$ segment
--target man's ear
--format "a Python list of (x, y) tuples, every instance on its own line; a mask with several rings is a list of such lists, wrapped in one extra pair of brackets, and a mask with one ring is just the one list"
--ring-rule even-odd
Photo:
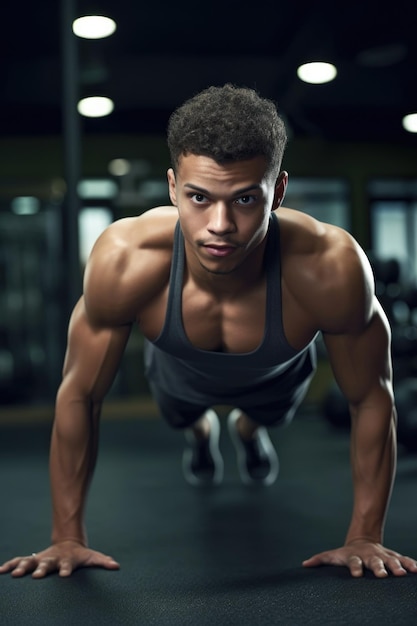
[(176, 187), (176, 182), (174, 170), (171, 168), (167, 170), (167, 175), (169, 190), (169, 196), (171, 201), (174, 206), (177, 206)]
[(279, 175), (276, 181), (275, 186), (274, 200), (273, 205), (273, 209), (277, 209), (282, 203), (285, 196), (286, 191), (288, 182), (288, 174), (286, 171), (282, 171)]

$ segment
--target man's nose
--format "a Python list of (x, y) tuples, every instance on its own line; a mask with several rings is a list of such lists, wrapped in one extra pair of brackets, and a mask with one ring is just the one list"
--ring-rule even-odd
[(217, 234), (221, 234), (231, 232), (235, 230), (235, 226), (232, 212), (231, 208), (224, 202), (218, 202), (211, 207), (209, 223), (207, 227), (209, 231)]

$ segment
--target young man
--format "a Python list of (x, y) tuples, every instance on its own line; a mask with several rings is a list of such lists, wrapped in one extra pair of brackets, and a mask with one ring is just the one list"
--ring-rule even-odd
[(27, 557), (18, 557), (4, 564), (0, 570), (19, 577), (31, 571), (36, 579), (56, 570), (63, 577), (82, 566), (120, 567), (112, 558), (88, 548), (84, 520), (87, 492), (96, 460), (101, 403), (117, 371), (133, 323), (138, 323), (146, 339), (146, 372), (161, 413), (172, 426), (186, 430), (187, 447), (182, 461), (186, 478), (193, 484), (222, 481), (223, 464), (218, 447), (219, 421), (211, 407), (219, 404), (235, 406), (227, 422), (237, 452), (242, 480), (270, 485), (278, 474), (278, 461), (266, 428), (289, 421), (303, 397), (315, 368), (314, 338), (321, 331), (337, 381), (349, 402), (352, 416), (351, 454), (354, 486), (353, 514), (344, 546), (311, 557), (303, 565), (335, 564), (347, 566), (353, 576), (361, 576), (367, 567), (378, 577), (417, 572), (416, 561), (381, 546), (385, 517), (391, 492), (396, 460), (395, 416), (390, 361), (390, 329), (374, 293), (373, 278), (366, 256), (348, 233), (281, 206), (289, 175), (280, 169), (286, 138), (284, 126), (273, 104), (250, 90), (227, 86), (208, 89), (184, 104), (171, 117), (167, 136), (173, 164), (167, 175), (172, 206), (153, 209), (136, 218), (123, 219), (113, 224), (96, 243), (86, 270), (84, 292), (72, 315), (63, 379), (57, 397), (50, 458), (50, 469), (53, 506), (52, 547)]

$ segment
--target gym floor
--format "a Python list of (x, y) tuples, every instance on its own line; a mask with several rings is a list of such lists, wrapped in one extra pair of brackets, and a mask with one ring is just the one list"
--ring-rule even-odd
[[(67, 580), (54, 575), (42, 580), (16, 579), (4, 574), (0, 580), (0, 623), (6, 626), (73, 624), (183, 626), (226, 625), (247, 626), (268, 625), (408, 625), (417, 623), (417, 575), (379, 580), (368, 572), (364, 579), (352, 579), (345, 567), (302, 568), (301, 561), (315, 553), (342, 544), (352, 508), (348, 432), (336, 430), (316, 415), (300, 413), (289, 427), (271, 432), (282, 462), (279, 480), (271, 488), (247, 488), (240, 484), (232, 447), (223, 423), (221, 447), (225, 460), (224, 484), (212, 489), (193, 489), (184, 482), (181, 471), (182, 435), (171, 430), (156, 417), (132, 417), (132, 411), (118, 417), (103, 419), (99, 460), (90, 494), (87, 518), (91, 546), (111, 555), (122, 564), (119, 572), (91, 569), (80, 570)], [(50, 541), (50, 507), (48, 477), (48, 451), (51, 420), (48, 415), (28, 424), (0, 423), (0, 446), (2, 529), (0, 540), (0, 561), (43, 549)], [(386, 527), (385, 545), (417, 558), (417, 456), (400, 450), (396, 483)]]

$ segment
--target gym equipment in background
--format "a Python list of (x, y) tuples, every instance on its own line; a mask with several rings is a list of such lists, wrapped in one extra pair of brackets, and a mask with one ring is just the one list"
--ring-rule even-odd
[[(417, 453), (417, 286), (407, 278), (403, 280), (401, 264), (395, 259), (382, 260), (370, 259), (375, 276), (377, 296), (390, 322), (392, 335), (392, 353), (394, 380), (394, 389), (398, 419), (398, 426), (397, 430), (398, 442), (408, 451)], [(334, 380), (324, 398), (322, 408), (324, 417), (332, 426), (341, 430), (348, 430), (350, 426), (350, 417), (348, 403)]]

